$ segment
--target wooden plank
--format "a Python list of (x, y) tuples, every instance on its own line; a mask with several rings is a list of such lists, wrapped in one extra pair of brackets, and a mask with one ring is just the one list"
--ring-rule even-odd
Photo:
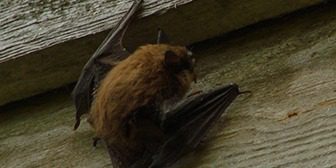
[[(0, 54), (0, 73), (3, 78), (0, 82), (0, 105), (5, 103), (24, 98), (52, 89), (57, 88), (75, 81), (84, 63), (97, 47), (109, 29), (113, 27), (130, 5), (132, 0), (106, 0), (102, 1), (94, 0), (63, 0), (47, 1), (41, 0), (25, 1), (2, 0), (0, 4)], [(286, 13), (318, 3), (324, 0), (300, 0), (294, 1), (272, 0), (268, 1), (258, 0), (254, 1), (238, 0), (167, 0), (163, 1), (145, 0), (144, 9), (139, 15), (140, 19), (132, 25), (125, 41), (127, 47), (133, 49), (139, 45), (153, 42), (157, 27), (163, 27), (174, 42), (181, 44), (188, 44), (210, 38), (245, 26), (259, 21)]]
[[(252, 90), (252, 95), (241, 95), (230, 107), (227, 114), (223, 116), (198, 150), (185, 158), (175, 167), (186, 168), (215, 168), (266, 167), (335, 167), (336, 147), (336, 94), (335, 90), (336, 60), (336, 17), (335, 13), (336, 1), (320, 7), (312, 9), (273, 21), (257, 25), (215, 40), (204, 42), (195, 46), (194, 52), (197, 57), (197, 69), (200, 79), (194, 89), (207, 89), (219, 84), (234, 82), (238, 83), (243, 90)], [(91, 146), (92, 131), (87, 123), (83, 122), (76, 133), (72, 129), (74, 122), (74, 107), (68, 95), (70, 90), (58, 91), (49, 94), (0, 108), (0, 162), (2, 167), (60, 167), (110, 167), (108, 155), (101, 144), (96, 149)]]
[[(89, 35), (98, 33), (113, 27), (124, 14), (131, 4), (133, 0), (107, 0), (103, 1), (79, 0), (73, 0), (67, 1), (63, 0), (49, 1), (38, 0), (32, 1), (21, 1), (17, 2), (9, 0), (5, 0), (0, 3), (2, 8), (0, 15), (3, 16), (0, 21), (2, 29), (0, 33), (1, 37), (0, 62), (2, 62), (22, 56), (26, 54), (46, 48), (61, 43)], [(175, 0), (162, 1), (150, 0), (146, 0), (144, 6), (144, 10), (139, 17), (144, 17), (158, 13), (173, 7), (183, 5), (193, 0), (183, 0), (179, 1)]]
[(336, 167), (336, 141), (335, 137), (336, 123), (336, 56), (336, 16), (334, 12), (336, 5), (335, 0), (332, 4), (326, 5), (316, 10), (310, 10), (283, 18), (270, 24), (263, 24), (233, 35), (226, 40), (212, 42), (209, 48), (202, 48), (200, 52), (200, 58), (199, 62), (202, 79), (198, 86), (199, 88), (210, 87), (219, 83), (235, 82), (241, 85), (243, 90), (249, 90), (253, 92), (251, 96), (241, 95), (229, 110), (228, 114), (216, 125), (203, 147), (180, 162), (180, 168), (204, 168), (219, 167), (223, 168), (230, 167), (240, 168), (247, 167)]

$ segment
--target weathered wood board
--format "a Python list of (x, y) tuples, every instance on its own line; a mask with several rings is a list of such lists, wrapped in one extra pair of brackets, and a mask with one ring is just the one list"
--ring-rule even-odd
[[(196, 47), (194, 52), (198, 59), (198, 69), (200, 80), (195, 88), (210, 88), (218, 84), (236, 82), (245, 90), (252, 90), (252, 95), (242, 95), (235, 101), (208, 136), (203, 146), (182, 160), (176, 167), (183, 168), (197, 168), (286, 167), (336, 167), (336, 161), (336, 54), (336, 17), (335, 13), (336, 1), (321, 7), (312, 9), (269, 22), (263, 23), (231, 34), (223, 38), (202, 43)], [(7, 106), (0, 109), (0, 164), (4, 167), (26, 168), (35, 167), (99, 167), (110, 167), (108, 156), (101, 145), (95, 150), (91, 145), (92, 132), (85, 121), (75, 133), (72, 129), (74, 121), (74, 108), (68, 95), (71, 89), (68, 89)]]
[[(55, 0), (51, 1), (39, 0), (1, 0), (0, 5), (0, 82), (0, 105), (47, 91), (76, 81), (81, 69), (88, 58), (94, 51), (105, 36), (108, 30), (112, 28), (131, 4), (131, 0)], [(270, 0), (266, 1), (262, 0), (249, 1), (245, 0), (145, 0), (144, 8), (139, 15), (140, 19), (132, 25), (125, 41), (127, 47), (131, 49), (138, 45), (153, 42), (157, 28), (162, 27), (176, 43), (187, 44), (207, 39), (245, 26), (269, 18), (322, 2), (324, 0)]]

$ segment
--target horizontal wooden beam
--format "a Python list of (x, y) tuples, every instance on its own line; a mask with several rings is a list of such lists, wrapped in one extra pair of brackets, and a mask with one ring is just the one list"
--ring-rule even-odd
[[(76, 0), (70, 1), (60, 0), (48, 1), (36, 0), (28, 2), (4, 0), (0, 2), (0, 49), (0, 105), (47, 91), (76, 81), (82, 67), (88, 58), (94, 51), (110, 29), (113, 28), (131, 4), (132, 0)], [(140, 13), (139, 18), (130, 28), (125, 41), (127, 47), (131, 50), (140, 45), (153, 42), (158, 27), (163, 28), (174, 42), (180, 44), (189, 44), (200, 41), (270, 18), (322, 2), (324, 0), (271, 0), (267, 1), (261, 0), (250, 1), (246, 0), (166, 0), (162, 1), (150, 0), (145, 0), (143, 9)]]

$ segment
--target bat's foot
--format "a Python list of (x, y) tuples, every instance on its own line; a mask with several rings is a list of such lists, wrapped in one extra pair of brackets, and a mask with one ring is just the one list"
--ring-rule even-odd
[(98, 137), (94, 137), (92, 139), (93, 141), (92, 145), (95, 147), (97, 147), (97, 145), (100, 140), (100, 138)]

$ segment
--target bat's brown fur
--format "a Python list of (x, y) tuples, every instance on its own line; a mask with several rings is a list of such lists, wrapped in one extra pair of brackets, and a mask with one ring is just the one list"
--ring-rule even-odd
[(139, 147), (133, 146), (140, 136), (148, 136), (147, 132), (157, 132), (156, 137), (143, 137), (140, 139), (161, 138), (160, 131), (151, 120), (146, 117), (142, 120), (135, 123), (131, 120), (142, 107), (157, 107), (162, 105), (165, 101), (177, 98), (182, 98), (188, 90), (195, 77), (194, 73), (191, 67), (177, 71), (169, 67), (165, 62), (165, 53), (170, 50), (177, 55), (182, 60), (190, 59), (188, 55), (188, 50), (184, 47), (161, 44), (155, 45), (146, 45), (141, 47), (110, 71), (102, 81), (96, 95), (92, 105), (89, 117), (89, 121), (95, 130), (98, 136), (113, 144), (117, 143), (121, 146), (129, 148), (122, 151), (132, 150), (129, 152)]

